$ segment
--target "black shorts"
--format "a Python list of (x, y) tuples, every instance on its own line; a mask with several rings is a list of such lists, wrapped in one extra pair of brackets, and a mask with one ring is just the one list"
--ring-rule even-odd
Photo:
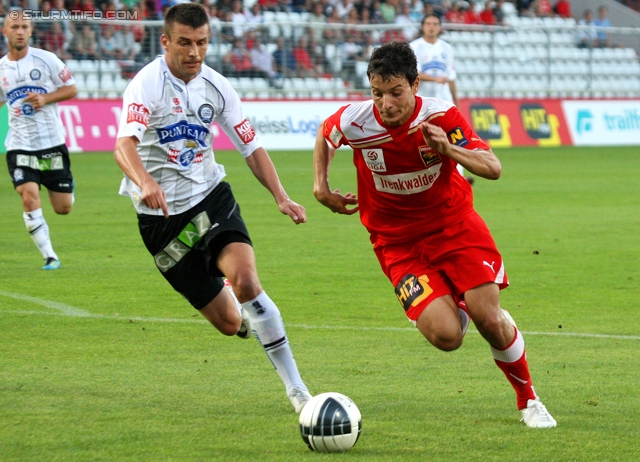
[(27, 182), (33, 182), (39, 185), (44, 185), (48, 190), (63, 193), (73, 193), (74, 183), (71, 171), (69, 153), (65, 144), (51, 148), (37, 151), (9, 150), (6, 155), (9, 172), (15, 188)]
[(140, 233), (147, 248), (153, 256), (159, 270), (176, 291), (180, 293), (197, 309), (202, 309), (215, 298), (225, 285), (222, 280), (223, 274), (216, 265), (218, 255), (225, 246), (233, 242), (242, 242), (252, 245), (245, 223), (240, 215), (240, 208), (234, 197), (229, 184), (223, 181), (202, 201), (187, 212), (169, 217), (138, 214), (138, 220)]

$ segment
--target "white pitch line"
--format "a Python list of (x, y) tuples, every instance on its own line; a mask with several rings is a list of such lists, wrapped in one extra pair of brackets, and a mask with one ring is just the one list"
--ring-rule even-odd
[[(155, 318), (94, 314), (69, 305), (24, 295), (0, 291), (0, 296), (22, 300), (57, 310), (53, 312), (18, 310), (8, 310), (0, 309), (0, 313), (35, 315), (48, 315), (93, 318), (145, 322), (184, 323), (208, 323), (208, 321), (201, 319)], [(384, 331), (413, 332), (417, 329), (410, 327), (391, 327), (343, 326), (315, 325), (286, 323), (286, 327), (292, 327), (306, 329), (337, 330), (376, 331)], [(528, 332), (522, 331), (522, 335), (556, 336), (630, 340), (640, 340), (640, 336), (607, 334), (599, 334), (564, 332), (538, 332), (534, 331)], [(469, 329), (470, 334), (479, 332)]]
[(69, 316), (84, 317), (91, 317), (92, 314), (81, 309), (60, 303), (41, 299), (25, 295), (0, 291), (0, 295), (7, 297), (25, 301), (44, 306), (48, 308), (57, 310), (62, 313)]

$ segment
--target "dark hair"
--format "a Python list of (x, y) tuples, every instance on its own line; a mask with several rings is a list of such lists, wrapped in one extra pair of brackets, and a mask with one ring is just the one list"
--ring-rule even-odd
[(424, 25), (425, 20), (430, 17), (435, 17), (438, 21), (441, 26), (442, 24), (442, 20), (440, 16), (438, 14), (434, 13), (429, 13), (424, 16), (421, 22), (421, 25)]
[(169, 37), (174, 24), (177, 23), (188, 26), (194, 29), (197, 29), (205, 25), (209, 24), (209, 18), (204, 8), (201, 4), (193, 3), (181, 3), (169, 8), (165, 16), (164, 27), (164, 34)]
[(407, 42), (393, 41), (384, 44), (374, 50), (371, 57), (367, 70), (367, 76), (370, 81), (373, 76), (379, 76), (386, 82), (393, 77), (398, 77), (405, 78), (411, 86), (418, 77), (417, 60), (413, 50)]

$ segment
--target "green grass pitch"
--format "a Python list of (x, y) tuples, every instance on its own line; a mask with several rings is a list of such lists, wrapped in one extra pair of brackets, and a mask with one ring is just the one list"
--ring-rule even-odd
[[(138, 236), (135, 214), (129, 200), (117, 195), (121, 174), (110, 153), (71, 155), (77, 184), (74, 211), (68, 216), (56, 216), (48, 203), (43, 208), (62, 267), (58, 272), (41, 271), (42, 260), (24, 227), (20, 202), (5, 171), (0, 182), (0, 461), (283, 461), (338, 460), (371, 461), (626, 461), (639, 459), (640, 255), (639, 148), (560, 148), (497, 149), (503, 164), (503, 176), (497, 183), (479, 179), (474, 186), (475, 206), (488, 223), (505, 260), (512, 287), (502, 292), (502, 305), (511, 311), (525, 337), (535, 387), (559, 424), (554, 430), (530, 430), (520, 423), (513, 390), (494, 364), (488, 346), (473, 329), (459, 350), (447, 354), (432, 347), (408, 323), (388, 281), (383, 277), (358, 217), (334, 215), (313, 200), (311, 152), (271, 152), (289, 196), (307, 207), (308, 223), (296, 226), (280, 215), (270, 195), (258, 183), (237, 153), (220, 152), (216, 155), (225, 167), (254, 241), (262, 284), (281, 309), (300, 372), (313, 393), (336, 391), (352, 397), (364, 415), (361, 441), (346, 455), (325, 455), (309, 452), (299, 435), (296, 416), (271, 365), (256, 342), (223, 337), (205, 322), (161, 277)], [(332, 169), (332, 187), (354, 192), (355, 179), (349, 151), (339, 151)]]

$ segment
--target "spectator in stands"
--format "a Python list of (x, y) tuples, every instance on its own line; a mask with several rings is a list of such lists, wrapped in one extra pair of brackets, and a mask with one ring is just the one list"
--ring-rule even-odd
[(264, 71), (255, 67), (253, 63), (251, 54), (247, 49), (244, 40), (239, 38), (236, 38), (233, 43), (233, 47), (223, 58), (223, 72), (226, 76), (233, 77), (254, 77), (269, 78), (268, 74)]
[(222, 18), (222, 23), (220, 31), (220, 39), (221, 43), (233, 43), (235, 38), (234, 33), (234, 29), (232, 23), (232, 14), (231, 10), (221, 10)]
[(231, 7), (231, 20), (233, 24), (233, 34), (235, 38), (243, 38), (247, 29), (247, 18), (242, 10), (242, 0), (233, 0)]
[(299, 38), (296, 46), (292, 51), (292, 53), (296, 63), (296, 69), (298, 77), (317, 77), (319, 73), (311, 58), (309, 51), (309, 41), (308, 36), (304, 35)]
[[(334, 24), (339, 26), (335, 28), (329, 28), (324, 31), (323, 36), (325, 40), (330, 37), (338, 42), (342, 42), (344, 38), (344, 34), (345, 32), (343, 28), (339, 27), (345, 24), (345, 20), (338, 15), (338, 10), (334, 8), (330, 8), (330, 13), (326, 20), (327, 24), (331, 25)], [(315, 34), (312, 33), (312, 37), (315, 38)]]
[(245, 16), (247, 20), (247, 23), (250, 28), (254, 30), (260, 30), (265, 21), (265, 19), (261, 9), (260, 4), (256, 2), (252, 6), (249, 10), (245, 12)]
[(571, 7), (570, 0), (558, 0), (554, 7), (554, 12), (559, 16), (565, 18), (572, 18)]
[(98, 58), (98, 47), (95, 33), (89, 25), (85, 23), (82, 27), (79, 33), (76, 33), (69, 47), (69, 50), (73, 58), (77, 60), (83, 60), (87, 59), (94, 60)]
[(345, 19), (348, 18), (349, 14), (352, 9), (355, 9), (354, 5), (353, 0), (336, 0), (332, 2), (332, 3), (338, 17)]
[(554, 17), (555, 15), (552, 5), (550, 0), (535, 0), (533, 4), (533, 8), (535, 12), (536, 17)]
[(411, 41), (415, 39), (418, 34), (418, 29), (414, 26), (413, 22), (410, 17), (410, 4), (404, 2), (399, 5), (399, 10), (394, 20), (394, 24), (405, 26), (402, 30), (402, 35), (406, 41)]
[(583, 18), (578, 22), (577, 35), (576, 34), (577, 46), (580, 48), (591, 48), (598, 43), (597, 40), (597, 30), (593, 18), (593, 13), (590, 9), (586, 9), (583, 14)]
[(345, 42), (340, 45), (340, 49), (342, 64), (342, 71), (346, 80), (355, 76), (355, 64), (362, 52), (362, 46), (357, 43), (357, 39), (359, 38), (359, 34), (355, 31), (351, 31), (351, 33), (347, 34)]
[(482, 10), (479, 15), (481, 23), (485, 25), (496, 25), (496, 19), (494, 14), (495, 2), (486, 1)]
[(293, 55), (290, 50), (286, 46), (285, 38), (281, 36), (276, 39), (277, 48), (273, 54), (275, 68), (276, 72), (284, 77), (290, 77), (296, 72), (296, 63)]
[(300, 13), (304, 13), (309, 11), (310, 9), (310, 0), (292, 0), (291, 3), (291, 11), (293, 12)]
[(129, 61), (135, 61), (141, 51), (141, 47), (140, 43), (136, 41), (135, 35), (133, 30), (133, 26), (129, 25), (124, 25), (121, 30), (115, 33), (118, 38), (119, 46), (122, 51), (122, 60)]
[(522, 17), (531, 17), (535, 16), (532, 6), (533, 6), (534, 0), (516, 0), (516, 10), (518, 11), (518, 15)]
[(464, 0), (460, 0), (455, 3), (453, 7), (445, 13), (445, 17), (446, 21), (452, 24), (464, 24), (465, 20), (465, 16), (469, 6), (468, 2)]
[(608, 9), (604, 6), (600, 6), (598, 10), (598, 18), (594, 20), (594, 24), (598, 27), (597, 32), (596, 46), (601, 47), (611, 47), (611, 43), (609, 33), (607, 29), (611, 27), (611, 23), (608, 17)]
[(123, 52), (118, 41), (118, 39), (115, 35), (115, 29), (113, 25), (109, 25), (104, 29), (102, 36), (100, 36), (98, 40), (99, 48), (101, 53), (101, 57), (105, 59), (122, 59)]
[(309, 26), (310, 26), (313, 37), (316, 41), (320, 42), (323, 37), (323, 27), (327, 22), (327, 18), (324, 13), (324, 9), (323, 4), (319, 1), (312, 4), (312, 10), (308, 17)]
[(424, 2), (421, 0), (410, 0), (410, 11), (409, 16), (413, 23), (420, 23), (424, 15)]
[(397, 8), (398, 0), (383, 0), (380, 5), (379, 9), (383, 22), (391, 24), (394, 23), (397, 12)]
[(221, 21), (219, 16), (219, 12), (218, 5), (215, 3), (209, 5), (208, 10), (207, 9), (210, 23), (211, 31), (211, 36), (210, 43), (215, 44), (220, 43), (220, 34), (222, 26)]
[(478, 12), (476, 10), (476, 4), (475, 0), (469, 0), (469, 2), (464, 2), (462, 7), (466, 7), (464, 15), (464, 24), (482, 24), (482, 22)]
[(54, 54), (59, 58), (64, 61), (72, 58), (71, 54), (67, 52), (67, 44), (61, 24), (58, 20), (51, 23), (48, 31), (43, 34), (42, 47), (46, 50)]
[(276, 74), (274, 66), (274, 58), (268, 50), (267, 46), (263, 43), (263, 39), (259, 36), (256, 36), (253, 46), (250, 51), (251, 59), (254, 68), (263, 71), (268, 76), (270, 80), (277, 77), (283, 77)]
[(505, 0), (497, 0), (492, 8), (492, 10), (495, 20), (495, 25), (500, 26), (505, 26), (505, 12), (503, 8), (503, 4), (505, 3)]
[[(76, 31), (75, 24), (73, 21), (62, 21), (63, 30), (67, 41), (69, 43), (71, 42)], [(68, 12), (65, 6), (64, 0), (54, 0), (52, 6), (51, 11), (59, 12), (61, 16), (65, 16)]]

